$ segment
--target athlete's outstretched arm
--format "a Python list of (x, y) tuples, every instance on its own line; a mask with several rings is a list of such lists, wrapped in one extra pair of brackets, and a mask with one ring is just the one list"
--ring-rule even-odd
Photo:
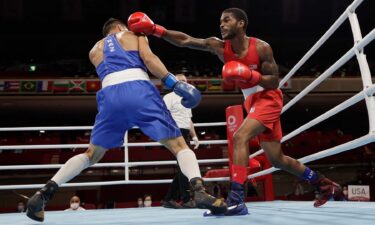
[(213, 37), (204, 39), (196, 38), (190, 36), (184, 33), (178, 31), (168, 30), (161, 26), (156, 24), (144, 13), (140, 12), (136, 12), (129, 16), (128, 22), (128, 26), (130, 30), (137, 34), (153, 35), (157, 37), (161, 37), (174, 45), (181, 47), (186, 47), (199, 50), (205, 51), (209, 51), (213, 53), (217, 53), (220, 47), (223, 48), (223, 41), (217, 38)]
[(144, 36), (139, 36), (138, 38), (139, 52), (140, 56), (148, 69), (153, 75), (161, 79), (162, 78), (168, 74), (168, 71), (164, 64), (161, 61), (158, 56), (155, 55), (151, 50), (149, 46), (147, 38)]
[(257, 45), (257, 50), (260, 60), (261, 66), (261, 70), (263, 75), (261, 80), (259, 84), (263, 87), (267, 89), (277, 89), (279, 84), (279, 74), (278, 67), (273, 56), (273, 52), (272, 49), (268, 43), (261, 41), (261, 43)]
[(223, 45), (221, 40), (215, 37), (206, 38), (206, 39), (192, 37), (189, 35), (185, 33), (177, 31), (171, 30), (165, 30), (165, 34), (161, 37), (173, 45), (180, 47), (186, 47), (198, 50), (207, 51), (209, 51), (214, 53), (216, 52), (216, 48), (222, 47), (222, 45)]

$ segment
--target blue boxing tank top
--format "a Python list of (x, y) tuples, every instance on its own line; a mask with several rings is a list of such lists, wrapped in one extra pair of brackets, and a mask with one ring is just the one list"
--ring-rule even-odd
[(124, 50), (116, 38), (116, 34), (112, 34), (104, 38), (103, 61), (96, 67), (96, 71), (101, 81), (104, 79), (106, 75), (116, 72), (128, 69), (134, 68), (138, 68), (143, 69), (146, 73), (147, 69), (140, 56), (138, 51), (128, 51)]

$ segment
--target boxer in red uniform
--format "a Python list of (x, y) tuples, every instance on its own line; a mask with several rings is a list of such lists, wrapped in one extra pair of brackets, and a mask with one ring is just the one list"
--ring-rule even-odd
[(160, 37), (173, 44), (180, 47), (186, 47), (199, 50), (208, 51), (218, 56), (225, 64), (222, 71), (223, 79), (227, 82), (235, 82), (241, 89), (245, 98), (245, 105), (248, 115), (233, 137), (233, 170), (231, 176), (230, 192), (227, 199), (228, 210), (224, 215), (247, 215), (248, 211), (244, 201), (244, 185), (247, 180), (247, 171), (249, 150), (248, 141), (256, 136), (260, 139), (260, 144), (268, 158), (274, 167), (282, 169), (306, 180), (320, 192), (320, 198), (314, 203), (315, 207), (323, 205), (328, 199), (337, 195), (341, 189), (339, 185), (313, 171), (298, 161), (283, 154), (280, 141), (282, 137), (280, 115), (283, 105), (282, 93), (278, 87), (278, 67), (274, 59), (272, 50), (269, 44), (259, 39), (246, 36), (246, 30), (248, 23), (247, 15), (243, 10), (236, 8), (230, 8), (223, 11), (220, 20), (220, 29), (223, 40), (213, 37), (202, 39), (193, 37), (178, 31), (168, 30), (161, 26), (154, 24), (146, 14), (139, 12), (132, 14), (128, 20), (129, 27), (133, 32)]

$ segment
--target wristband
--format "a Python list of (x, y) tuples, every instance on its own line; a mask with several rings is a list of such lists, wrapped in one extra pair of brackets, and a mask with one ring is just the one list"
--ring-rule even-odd
[(171, 73), (168, 73), (164, 78), (163, 76), (162, 81), (167, 88), (172, 89), (173, 89), (175, 85), (178, 81), (176, 77)]
[(154, 30), (153, 35), (160, 38), (161, 37), (165, 35), (166, 31), (164, 27), (159, 25), (155, 25), (155, 29)]

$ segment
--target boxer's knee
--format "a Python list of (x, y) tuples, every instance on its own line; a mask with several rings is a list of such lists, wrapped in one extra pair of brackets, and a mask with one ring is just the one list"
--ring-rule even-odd
[(281, 153), (282, 154), (273, 155), (269, 157), (268, 158), (273, 167), (280, 169), (284, 168), (286, 163), (285, 156)]
[(88, 157), (90, 161), (90, 165), (92, 165), (96, 163), (101, 160), (105, 153), (107, 149), (99, 146), (97, 146), (90, 144), (89, 148), (87, 149), (85, 153)]
[(276, 159), (272, 159), (274, 160), (270, 160), (270, 162), (272, 165), (274, 167), (278, 169), (282, 169), (284, 167), (282, 162), (280, 161), (282, 160)]
[(175, 155), (177, 155), (178, 152), (185, 149), (188, 149), (189, 147), (186, 142), (182, 136), (180, 136), (175, 138), (162, 140), (159, 142), (164, 145), (166, 147)]
[(249, 139), (250, 141), (251, 136), (251, 134), (249, 138), (249, 135), (242, 132), (236, 132), (233, 136), (233, 142), (234, 150), (238, 149), (244, 146), (248, 145)]

